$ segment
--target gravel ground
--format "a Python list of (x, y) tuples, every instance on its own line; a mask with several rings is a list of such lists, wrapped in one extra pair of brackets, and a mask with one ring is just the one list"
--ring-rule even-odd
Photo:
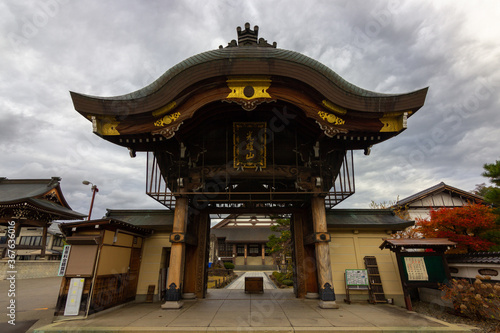
[(458, 316), (454, 315), (452, 309), (447, 308), (425, 302), (417, 301), (412, 301), (413, 309), (415, 312), (432, 317), (450, 323), (459, 324), (463, 324), (471, 326), (475, 326), (479, 329), (474, 332), (496, 333), (500, 333), (500, 321), (494, 320), (484, 320), (478, 321), (470, 319), (466, 317)]

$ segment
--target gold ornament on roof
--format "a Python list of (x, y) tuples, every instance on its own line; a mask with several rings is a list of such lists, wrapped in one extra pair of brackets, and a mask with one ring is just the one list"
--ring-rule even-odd
[(181, 115), (180, 112), (175, 112), (177, 113), (170, 114), (163, 117), (157, 120), (154, 124), (156, 127), (160, 127), (168, 125), (176, 121), (180, 116)]
[(333, 114), (327, 113), (328, 112), (319, 111), (318, 114), (322, 119), (334, 125), (343, 125), (345, 124), (345, 120), (341, 119), (343, 118), (338, 117)]
[(233, 77), (226, 80), (227, 84), (231, 91), (226, 98), (231, 99), (233, 98), (238, 99), (249, 100), (261, 98), (272, 98), (267, 91), (271, 84), (271, 79), (268, 77)]

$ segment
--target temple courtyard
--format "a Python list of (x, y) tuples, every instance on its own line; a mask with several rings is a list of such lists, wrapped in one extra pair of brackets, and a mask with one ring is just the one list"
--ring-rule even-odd
[[(18, 280), (26, 294), (21, 296), (17, 317), (18, 323), (24, 320), (32, 323), (26, 329), (38, 321), (29, 332), (153, 332), (158, 331), (181, 332), (240, 332), (245, 331), (268, 332), (316, 332), (320, 331), (351, 332), (471, 332), (472, 328), (447, 323), (409, 311), (400, 307), (386, 304), (372, 305), (364, 302), (348, 304), (339, 299), (340, 310), (320, 309), (317, 300), (296, 299), (291, 289), (275, 289), (267, 283), (263, 294), (246, 294), (243, 289), (231, 289), (244, 284), (237, 280), (224, 289), (210, 289), (206, 299), (192, 300), (184, 300), (184, 306), (177, 310), (164, 310), (160, 308), (161, 303), (131, 303), (92, 315), (83, 320), (68, 320), (50, 323), (57, 296), (59, 278)], [(0, 288), (5, 289), (5, 281), (0, 281)], [(252, 277), (260, 273), (249, 272)], [(33, 301), (26, 302), (27, 297)], [(2, 317), (0, 325), (4, 322)]]

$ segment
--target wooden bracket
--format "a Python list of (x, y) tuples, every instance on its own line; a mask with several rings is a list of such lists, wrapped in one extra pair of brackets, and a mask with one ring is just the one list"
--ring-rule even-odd
[(177, 233), (171, 233), (170, 236), (170, 242), (173, 243), (185, 243), (189, 245), (197, 245), (197, 237), (190, 234), (188, 234), (176, 232)]
[(314, 243), (326, 242), (330, 242), (331, 241), (331, 237), (329, 233), (327, 232), (316, 232), (318, 233), (313, 233), (308, 235), (304, 237), (304, 244), (307, 245)]

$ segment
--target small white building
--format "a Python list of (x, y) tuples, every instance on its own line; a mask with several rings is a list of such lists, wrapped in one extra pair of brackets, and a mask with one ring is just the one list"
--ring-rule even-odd
[[(485, 204), (484, 198), (467, 191), (453, 187), (442, 182), (436, 185), (403, 199), (398, 201), (392, 208), (396, 210), (400, 210), (408, 220), (414, 220), (417, 218), (429, 218), (431, 209), (450, 208), (460, 207), (472, 203)], [(462, 278), (474, 280), (477, 275), (486, 276), (490, 276), (492, 281), (500, 281), (500, 253), (496, 252), (476, 252), (478, 253), (456, 254), (448, 254), (447, 259), (452, 278)]]
[(456, 188), (442, 182), (436, 185), (398, 201), (392, 208), (396, 210), (401, 210), (407, 220), (414, 220), (417, 218), (427, 218), (432, 209), (461, 207), (469, 203), (484, 203), (484, 198), (467, 191)]

